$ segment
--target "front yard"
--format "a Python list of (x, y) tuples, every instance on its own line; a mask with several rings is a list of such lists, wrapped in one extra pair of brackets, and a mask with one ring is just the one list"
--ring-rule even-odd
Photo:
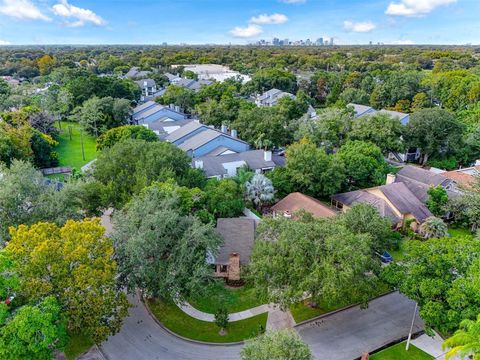
[(166, 302), (158, 299), (152, 299), (147, 301), (147, 305), (156, 318), (167, 328), (173, 332), (179, 335), (190, 339), (203, 341), (221, 343), (236, 342), (255, 337), (265, 330), (268, 312), (248, 319), (230, 323), (227, 328), (227, 334), (223, 336), (219, 336), (219, 329), (214, 323), (202, 321), (193, 318), (186, 314), (173, 303)]
[(370, 356), (370, 360), (430, 360), (434, 359), (433, 357), (412, 345), (411, 343), (408, 351), (405, 350), (406, 343), (402, 342), (379, 352)]
[[(59, 129), (59, 143), (55, 149), (59, 156), (59, 166), (68, 166), (80, 170), (80, 168), (92, 160), (96, 158), (96, 142), (95, 138), (86, 133), (80, 126), (78, 123), (70, 122), (61, 122), (61, 129)], [(83, 144), (85, 156), (85, 160), (83, 159), (82, 150), (82, 141), (83, 139)], [(70, 137), (70, 130), (71, 132), (71, 140)]]

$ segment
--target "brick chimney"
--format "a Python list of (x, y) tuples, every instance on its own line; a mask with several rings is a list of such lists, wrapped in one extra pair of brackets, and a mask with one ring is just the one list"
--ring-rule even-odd
[(229, 257), (229, 261), (228, 278), (230, 280), (240, 280), (240, 255), (237, 253), (231, 253)]
[(363, 352), (361, 356), (361, 360), (369, 360), (369, 353), (365, 352)]

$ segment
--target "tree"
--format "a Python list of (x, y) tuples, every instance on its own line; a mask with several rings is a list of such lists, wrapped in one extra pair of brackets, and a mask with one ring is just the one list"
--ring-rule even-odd
[(412, 111), (416, 111), (422, 109), (431, 107), (431, 104), (427, 94), (423, 92), (419, 92), (421, 93), (417, 93), (413, 98), (413, 101), (411, 105), (411, 109)]
[(447, 225), (443, 221), (443, 220), (434, 216), (429, 217), (420, 225), (419, 230), (421, 235), (428, 239), (433, 238), (439, 238), (443, 237), (448, 236), (448, 229)]
[(400, 265), (394, 264), (385, 268), (383, 276), (389, 283), (397, 287), (399, 291), (418, 303), (420, 310), (420, 315), (428, 327), (436, 329), (441, 332), (446, 333), (455, 330), (463, 319), (473, 319), (480, 311), (480, 301), (478, 297), (478, 288), (476, 284), (480, 278), (480, 263), (479, 259), (480, 243), (476, 240), (469, 237), (463, 237), (449, 238), (445, 237), (423, 241), (413, 240), (406, 243), (406, 254)]
[(287, 71), (276, 68), (265, 68), (257, 71), (252, 77), (252, 81), (246, 84), (246, 88), (251, 89), (252, 92), (264, 92), (271, 89), (276, 88), (280, 90), (294, 94), (296, 93), (297, 85), (297, 80), (295, 75)]
[(148, 142), (152, 142), (159, 141), (158, 136), (151, 130), (143, 126), (137, 125), (125, 125), (119, 127), (113, 128), (109, 130), (97, 138), (97, 150), (102, 150), (111, 147), (116, 143), (123, 140), (128, 139), (139, 139), (144, 140)]
[(7, 322), (2, 326), (0, 325), (0, 358), (8, 360), (24, 359), (27, 360), (45, 360), (52, 359), (54, 354), (54, 349), (62, 349), (66, 342), (67, 336), (65, 329), (65, 322), (61, 313), (61, 308), (54, 296), (47, 296), (42, 302), (34, 306), (26, 305), (17, 310)]
[(428, 196), (426, 203), (427, 206), (434, 216), (440, 217), (445, 215), (446, 211), (445, 207), (448, 202), (448, 195), (446, 190), (441, 186), (435, 187), (430, 187), (427, 192)]
[(341, 218), (347, 228), (352, 232), (356, 234), (367, 234), (371, 236), (373, 250), (380, 253), (387, 249), (398, 247), (399, 238), (398, 233), (392, 230), (392, 225), (390, 220), (381, 216), (376, 208), (369, 204), (357, 203), (352, 206), (349, 210), (341, 215)]
[(377, 113), (373, 115), (360, 117), (353, 122), (351, 131), (348, 134), (349, 139), (354, 140), (358, 140), (372, 143), (379, 147), (384, 155), (386, 155), (390, 152), (401, 152), (405, 150), (405, 144), (402, 139), (404, 131), (404, 127), (398, 118), (394, 118), (388, 114), (381, 113)]
[(209, 179), (204, 189), (205, 193), (205, 205), (207, 210), (217, 218), (225, 217), (226, 218), (241, 215), (244, 208), (243, 193), (238, 183), (231, 179), (221, 179), (223, 180)]
[(263, 301), (272, 302), (286, 307), (303, 299), (308, 293), (314, 301), (331, 304), (344, 303), (350, 301), (366, 301), (371, 294), (377, 278), (365, 274), (377, 271), (379, 262), (372, 248), (370, 235), (364, 234), (353, 234), (341, 222), (323, 219), (315, 219), (307, 216), (294, 221), (284, 218), (264, 219), (259, 226), (249, 266), (248, 279), (253, 283), (258, 295)]
[(50, 56), (51, 55), (46, 54), (45, 55), (38, 59), (37, 61), (37, 65), (39, 69), (41, 75), (47, 75), (52, 71), (55, 64), (55, 59)]
[(463, 127), (461, 123), (455, 119), (453, 115), (445, 110), (434, 108), (429, 109), (422, 109), (412, 114), (406, 130), (406, 140), (409, 145), (413, 147), (417, 147), (421, 149), (423, 157), (422, 164), (425, 165), (430, 157), (440, 154), (446, 155), (451, 154), (455, 154), (460, 148), (462, 141)]
[(229, 321), (229, 315), (227, 309), (223, 307), (219, 307), (221, 308), (218, 308), (215, 314), (215, 323), (220, 329), (220, 335), (225, 335), (225, 331), (228, 325)]
[(46, 181), (41, 173), (35, 170), (31, 164), (15, 160), (9, 168), (0, 165), (0, 172), (2, 175), (2, 186), (0, 186), (0, 244), (9, 239), (8, 230), (9, 226), (17, 226), (21, 224), (33, 224), (39, 221), (47, 221), (62, 225), (68, 219), (77, 219), (81, 216), (80, 212), (80, 208), (76, 200), (70, 196), (68, 192), (57, 188), (57, 183), (50, 184)]
[(242, 350), (241, 353), (242, 360), (309, 360), (314, 359), (308, 346), (294, 330), (279, 330), (277, 331), (269, 331), (260, 337), (248, 341)]
[(58, 130), (55, 126), (55, 119), (48, 112), (43, 111), (39, 112), (34, 112), (28, 115), (28, 123), (35, 129), (42, 133), (50, 136), (54, 138), (58, 135)]
[(93, 174), (94, 178), (107, 187), (111, 196), (109, 203), (116, 207), (120, 207), (130, 199), (132, 195), (139, 193), (143, 188), (157, 181), (165, 181), (170, 178), (177, 180), (180, 184), (184, 175), (189, 174), (191, 159), (181, 150), (171, 143), (165, 142), (147, 142), (144, 140), (132, 139), (128, 139), (117, 143), (101, 152), (93, 167)]
[(274, 199), (275, 191), (272, 183), (270, 179), (261, 174), (255, 174), (245, 185), (245, 196), (247, 200), (252, 202), (257, 210), (261, 208), (265, 204), (270, 202)]
[(462, 321), (460, 324), (460, 329), (455, 332), (453, 336), (445, 340), (442, 347), (443, 349), (450, 348), (446, 355), (446, 360), (448, 360), (453, 357), (469, 358), (473, 360), (477, 360), (480, 359), (480, 316), (479, 314), (476, 321), (467, 319)]
[(286, 175), (291, 183), (293, 188), (308, 195), (317, 196), (329, 196), (339, 191), (345, 179), (343, 164), (338, 160), (337, 156), (327, 155), (324, 150), (317, 148), (314, 144), (304, 139), (299, 142), (293, 144), (287, 147), (286, 156), (287, 160), (285, 168)]
[(115, 243), (117, 257), (119, 264), (120, 282), (132, 291), (138, 288), (144, 289), (148, 294), (169, 299), (183, 300), (194, 294), (200, 294), (206, 289), (205, 285), (211, 278), (211, 269), (205, 260), (208, 254), (214, 254), (220, 244), (220, 240), (211, 224), (202, 224), (198, 218), (190, 215), (181, 215), (180, 208), (181, 204), (179, 198), (173, 194), (167, 194), (155, 185), (144, 190), (141, 194), (134, 197), (124, 210), (114, 216), (114, 230), (112, 237)]
[(379, 147), (372, 143), (355, 140), (349, 141), (338, 150), (338, 157), (344, 163), (347, 180), (347, 189), (352, 190), (366, 188), (383, 184), (389, 169), (388, 165), (385, 160)]
[(156, 98), (156, 101), (160, 103), (165, 105), (174, 104), (178, 106), (185, 111), (189, 113), (193, 112), (197, 103), (196, 96), (194, 91), (184, 87), (173, 85), (169, 85), (162, 96)]
[(24, 225), (10, 229), (11, 239), (4, 250), (16, 265), (15, 270), (20, 280), (22, 295), (30, 301), (53, 295), (58, 301), (68, 321), (68, 327), (71, 332), (84, 334), (98, 343), (120, 330), (122, 320), (127, 314), (128, 302), (124, 293), (118, 290), (116, 282), (117, 265), (113, 258), (114, 254), (112, 241), (104, 235), (105, 230), (98, 219), (79, 221), (68, 220), (62, 228), (50, 223), (38, 223), (29, 227)]

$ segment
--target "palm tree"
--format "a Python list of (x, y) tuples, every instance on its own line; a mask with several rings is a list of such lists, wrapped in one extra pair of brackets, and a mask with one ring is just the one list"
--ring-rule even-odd
[(271, 180), (261, 174), (255, 174), (245, 185), (245, 198), (250, 201), (252, 201), (258, 211), (262, 204), (264, 204), (269, 202), (273, 200), (274, 198), (275, 191)]
[(420, 227), (420, 232), (426, 239), (435, 238), (439, 238), (448, 236), (448, 229), (447, 225), (443, 221), (443, 220), (434, 216), (431, 216), (426, 219), (424, 223)]
[(454, 335), (443, 342), (443, 348), (450, 348), (446, 355), (446, 360), (448, 360), (452, 357), (457, 355), (463, 358), (467, 357), (473, 360), (480, 360), (480, 314), (479, 314), (476, 321), (469, 320), (465, 320), (460, 323), (460, 329), (456, 331)]

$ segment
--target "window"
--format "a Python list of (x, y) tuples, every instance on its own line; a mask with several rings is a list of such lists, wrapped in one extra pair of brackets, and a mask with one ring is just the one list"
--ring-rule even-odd
[(220, 272), (222, 273), (226, 273), (228, 270), (228, 265), (221, 265), (220, 268)]

